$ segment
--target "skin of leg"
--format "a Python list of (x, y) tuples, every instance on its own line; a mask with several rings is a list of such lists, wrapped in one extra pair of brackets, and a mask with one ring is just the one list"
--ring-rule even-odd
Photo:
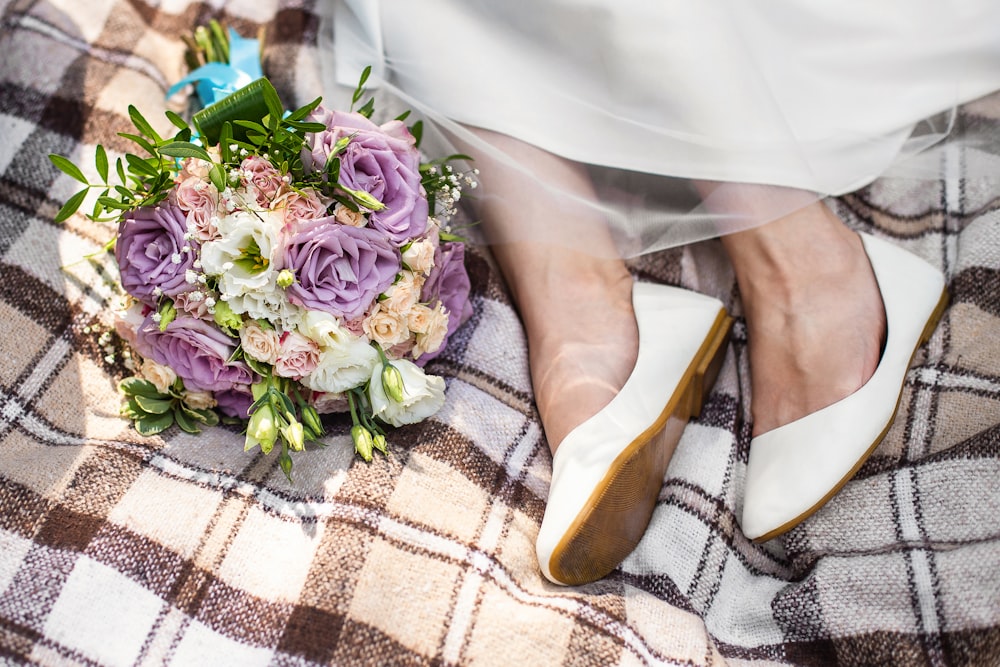
[[(813, 201), (766, 223), (721, 238), (734, 267), (747, 324), (751, 378), (752, 435), (762, 434), (821, 409), (853, 393), (870, 378), (878, 364), (886, 330), (885, 314), (875, 277), (859, 236), (848, 228), (823, 202), (805, 192), (800, 198)], [(768, 189), (756, 191), (751, 185), (735, 203), (760, 210)], [(699, 184), (703, 193), (711, 192), (713, 185)]]
[(527, 173), (506, 168), (490, 169), (490, 159), (476, 156), (488, 191), (480, 195), (484, 229), (493, 254), (509, 288), (526, 330), (532, 386), (548, 444), (553, 452), (569, 432), (608, 404), (631, 374), (637, 354), (638, 334), (631, 302), (632, 279), (603, 220), (590, 207), (573, 204), (574, 196), (585, 202), (595, 197), (583, 167), (504, 135), (476, 129), (477, 134), (527, 168)]

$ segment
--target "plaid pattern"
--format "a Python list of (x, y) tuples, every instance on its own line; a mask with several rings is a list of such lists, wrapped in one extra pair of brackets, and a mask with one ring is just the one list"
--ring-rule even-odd
[[(128, 102), (162, 123), (163, 91), (182, 74), (180, 34), (215, 16), (246, 34), (268, 27), (264, 65), (288, 103), (304, 102), (317, 94), (316, 16), (309, 0), (202, 2), (0, 0), (0, 423), (0, 660), (15, 664), (148, 665), (481, 664), (485, 665), (988, 664), (1000, 664), (1000, 354), (1000, 181), (969, 181), (961, 169), (974, 154), (952, 154), (951, 178), (933, 189), (888, 179), (836, 203), (851, 225), (886, 236), (944, 268), (953, 302), (931, 343), (917, 354), (892, 431), (860, 473), (827, 507), (784, 538), (760, 547), (747, 542), (736, 524), (749, 441), (746, 347), (740, 323), (719, 381), (703, 416), (688, 427), (668, 474), (650, 529), (634, 554), (608, 579), (577, 589), (558, 589), (540, 579), (533, 547), (550, 475), (550, 459), (531, 400), (522, 329), (497, 273), (482, 250), (470, 256), (476, 314), (431, 370), (448, 378), (448, 403), (433, 420), (394, 432), (392, 454), (369, 465), (354, 463), (346, 423), (334, 420), (326, 446), (297, 458), (295, 485), (286, 483), (275, 458), (243, 453), (241, 435), (220, 427), (196, 439), (172, 429), (156, 439), (140, 439), (119, 416), (115, 382), (125, 372), (99, 339), (108, 290), (102, 270), (77, 259), (98, 249), (109, 232), (78, 217), (59, 227), (51, 220), (75, 184), (50, 166), (45, 155), (56, 151), (89, 165), (97, 142), (124, 152)], [(734, 283), (717, 241), (644, 257), (633, 265), (638, 275), (719, 295), (739, 314)], [(1000, 125), (1000, 96), (964, 108), (957, 122)]]

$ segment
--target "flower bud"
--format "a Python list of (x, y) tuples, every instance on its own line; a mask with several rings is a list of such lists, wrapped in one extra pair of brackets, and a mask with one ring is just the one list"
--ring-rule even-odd
[(170, 322), (172, 322), (176, 317), (177, 312), (172, 300), (164, 300), (158, 308), (158, 312), (160, 316), (159, 324), (159, 328), (161, 332), (165, 331)]
[(324, 434), (324, 430), (322, 422), (316, 409), (310, 405), (304, 405), (301, 410), (302, 413), (301, 418), (305, 428), (305, 435), (308, 440), (315, 440)]
[(277, 276), (277, 285), (283, 289), (288, 287), (295, 283), (295, 277), (293, 272), (288, 269), (282, 269)]
[(237, 330), (242, 326), (242, 318), (232, 311), (227, 302), (219, 300), (215, 304), (213, 316), (215, 323), (221, 327)]
[(372, 461), (372, 453), (374, 444), (372, 434), (365, 428), (359, 424), (352, 426), (351, 433), (356, 452), (367, 462)]
[(303, 451), (304, 447), (304, 430), (302, 422), (293, 421), (287, 426), (281, 429), (282, 434), (292, 450), (297, 451)]
[(271, 451), (278, 435), (278, 430), (273, 409), (270, 404), (266, 403), (259, 406), (250, 417), (247, 429), (245, 449), (250, 450), (256, 445), (260, 445), (262, 451), (267, 454)]
[(385, 363), (382, 370), (381, 379), (382, 385), (386, 395), (392, 400), (398, 403), (402, 403), (404, 399), (403, 396), (403, 379), (401, 373), (395, 366), (390, 363)]
[(384, 454), (387, 454), (387, 445), (385, 436), (380, 433), (376, 433), (373, 438), (373, 447)]

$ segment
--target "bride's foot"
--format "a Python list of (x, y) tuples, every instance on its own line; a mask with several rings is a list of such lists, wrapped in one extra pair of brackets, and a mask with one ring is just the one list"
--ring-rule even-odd
[[(514, 291), (527, 334), (531, 377), (535, 400), (550, 448), (554, 452), (569, 432), (605, 407), (622, 387), (634, 368), (638, 345), (638, 333), (632, 306), (632, 278), (621, 260), (599, 260), (564, 249), (549, 249), (547, 261), (531, 272), (535, 283), (529, 288)], [(521, 253), (531, 251), (522, 247)]]
[(859, 236), (847, 228), (822, 202), (817, 202), (766, 225), (723, 237), (738, 279), (747, 327), (751, 373), (753, 436), (760, 435), (824, 408), (855, 392), (872, 376), (878, 364), (886, 330), (885, 315), (878, 286)]

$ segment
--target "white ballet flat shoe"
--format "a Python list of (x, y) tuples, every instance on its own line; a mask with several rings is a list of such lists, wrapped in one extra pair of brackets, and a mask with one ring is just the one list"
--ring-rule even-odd
[(705, 393), (710, 390), (723, 360), (731, 321), (719, 300), (680, 288), (636, 282), (633, 288), (633, 304), (640, 338), (635, 368), (618, 394), (605, 408), (570, 432), (558, 447), (553, 459), (553, 470), (547, 506), (535, 546), (544, 577), (559, 585), (579, 585), (605, 577), (635, 548), (650, 521), (668, 463), (688, 419), (700, 413)]
[(930, 338), (947, 303), (944, 278), (941, 272), (920, 258), (890, 243), (865, 234), (860, 234), (883, 299), (887, 326), (887, 336), (882, 356), (872, 377), (853, 394), (812, 414), (753, 438), (750, 447), (741, 524), (744, 535), (757, 542), (764, 542), (793, 528), (823, 506), (856, 472), (885, 436), (896, 414), (906, 375), (916, 350)]

